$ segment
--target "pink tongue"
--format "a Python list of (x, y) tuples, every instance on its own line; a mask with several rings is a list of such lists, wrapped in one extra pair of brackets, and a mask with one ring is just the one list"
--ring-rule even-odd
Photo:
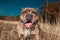
[(25, 27), (30, 28), (32, 25), (32, 23), (27, 23), (26, 22)]

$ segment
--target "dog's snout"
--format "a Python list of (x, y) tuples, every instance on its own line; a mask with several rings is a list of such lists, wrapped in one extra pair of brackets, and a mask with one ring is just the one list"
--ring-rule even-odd
[(27, 20), (32, 20), (33, 16), (32, 14), (27, 14), (26, 16)]
[(33, 15), (31, 14), (27, 14), (26, 17), (33, 17)]

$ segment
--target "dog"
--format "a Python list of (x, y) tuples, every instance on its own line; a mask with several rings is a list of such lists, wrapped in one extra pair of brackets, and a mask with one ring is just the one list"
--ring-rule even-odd
[[(36, 8), (37, 9), (33, 8), (22, 8), (20, 15), (20, 19), (17, 27), (17, 30), (19, 38), (24, 37), (24, 38), (28, 38), (28, 36), (33, 35), (31, 34), (35, 35), (36, 40), (39, 40), (39, 33), (40, 29), (39, 31), (39, 25), (38, 24), (39, 18), (38, 9)], [(24, 36), (21, 36), (22, 35)]]

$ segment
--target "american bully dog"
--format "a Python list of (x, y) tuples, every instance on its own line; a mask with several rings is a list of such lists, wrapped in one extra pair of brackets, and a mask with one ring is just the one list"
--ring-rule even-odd
[[(19, 38), (23, 37), (26, 38), (27, 38), (31, 35), (36, 35), (34, 37), (36, 38), (34, 40), (39, 40), (39, 30), (40, 32), (39, 27), (38, 21), (39, 21), (38, 9), (32, 8), (23, 8), (20, 15), (20, 20), (18, 25), (17, 28)], [(34, 39), (30, 39), (32, 40)]]

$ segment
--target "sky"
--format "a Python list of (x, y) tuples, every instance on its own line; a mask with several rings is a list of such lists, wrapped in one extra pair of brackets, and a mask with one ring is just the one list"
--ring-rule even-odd
[[(14, 16), (15, 17), (19, 15), (21, 11), (21, 8), (27, 8), (25, 7), (34, 8), (38, 8), (38, 12), (41, 12), (41, 8), (44, 3), (45, 0), (0, 0), (0, 16)], [(49, 2), (56, 2), (60, 1), (60, 0), (46, 0), (47, 4)]]

